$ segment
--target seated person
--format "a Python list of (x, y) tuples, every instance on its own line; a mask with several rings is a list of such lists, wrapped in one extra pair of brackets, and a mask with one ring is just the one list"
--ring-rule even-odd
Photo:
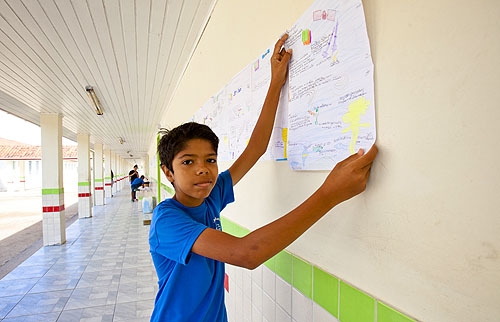
[(144, 180), (145, 176), (143, 175), (142, 174), (140, 178), (135, 178), (131, 183), (131, 190), (132, 202), (137, 201), (136, 196), (136, 192), (138, 189), (140, 187), (144, 185)]

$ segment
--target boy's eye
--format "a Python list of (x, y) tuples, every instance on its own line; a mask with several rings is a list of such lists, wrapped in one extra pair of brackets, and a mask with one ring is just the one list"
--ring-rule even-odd
[(211, 158), (207, 160), (207, 162), (211, 163), (215, 163), (218, 161), (216, 159), (212, 158)]
[(182, 161), (183, 166), (184, 165), (188, 165), (193, 163), (193, 161), (191, 160), (186, 160)]

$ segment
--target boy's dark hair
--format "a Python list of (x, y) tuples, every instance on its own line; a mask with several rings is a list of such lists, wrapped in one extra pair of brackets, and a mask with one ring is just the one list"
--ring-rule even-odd
[(206, 125), (193, 122), (187, 122), (167, 132), (160, 140), (157, 148), (161, 164), (166, 166), (172, 173), (173, 171), (172, 162), (176, 154), (185, 148), (187, 142), (192, 139), (203, 139), (210, 142), (215, 152), (217, 153), (219, 140), (216, 134)]

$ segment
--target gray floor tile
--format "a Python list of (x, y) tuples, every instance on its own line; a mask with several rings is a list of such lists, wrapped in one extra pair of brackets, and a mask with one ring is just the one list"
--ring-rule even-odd
[(61, 321), (65, 322), (118, 321), (149, 321), (158, 287), (157, 278), (150, 255), (148, 241), (149, 226), (144, 226), (142, 222), (142, 214), (136, 204), (128, 203), (128, 190), (117, 193), (108, 205), (94, 207), (92, 218), (80, 219), (66, 229), (67, 242), (63, 245), (43, 247), (0, 281), (0, 322)]
[(80, 309), (68, 310), (63, 311), (60, 316), (58, 321), (65, 322), (78, 322), (82, 321), (89, 322), (93, 321), (98, 322), (112, 322), (114, 317), (115, 305), (108, 305), (104, 306), (100, 306)]
[(23, 295), (29, 292), (40, 278), (28, 278), (30, 279), (7, 280), (4, 279), (0, 280), (0, 298), (9, 296), (18, 295)]
[(28, 294), (24, 296), (21, 300), (9, 313), (6, 317), (7, 318), (31, 315), (35, 315), (45, 313), (58, 313), (62, 311), (67, 302), (72, 291), (68, 290), (64, 291), (59, 291), (40, 293)]
[(6, 316), (22, 298), (22, 295), (18, 295), (16, 296), (1, 297), (0, 299), (0, 320)]

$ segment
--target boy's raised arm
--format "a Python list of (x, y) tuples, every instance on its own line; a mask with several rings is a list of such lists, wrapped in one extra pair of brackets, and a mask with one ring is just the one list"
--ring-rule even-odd
[(263, 263), (293, 242), (334, 207), (340, 203), (364, 191), (370, 174), (370, 169), (378, 151), (375, 145), (366, 153), (360, 151), (337, 164), (327, 177), (322, 185), (307, 199), (297, 207), (285, 215), (266, 225), (253, 231), (244, 237), (238, 238), (224, 232), (213, 229), (205, 229), (200, 235), (192, 247), (192, 251), (203, 256), (234, 265), (252, 269)]
[(229, 169), (232, 179), (234, 185), (250, 170), (257, 161), (266, 151), (270, 138), (274, 124), (276, 112), (282, 87), (285, 83), (288, 71), (288, 65), (291, 55), (291, 50), (285, 50), (283, 46), (285, 42), (288, 38), (288, 34), (285, 34), (276, 42), (271, 59), (271, 82), (259, 117), (253, 131), (248, 144), (244, 151)]

